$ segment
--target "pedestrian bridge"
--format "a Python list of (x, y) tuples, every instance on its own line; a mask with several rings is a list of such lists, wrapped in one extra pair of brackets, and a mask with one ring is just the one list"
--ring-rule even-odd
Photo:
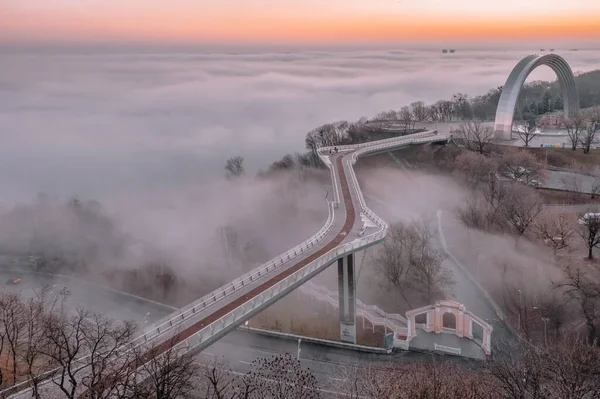
[[(147, 327), (142, 334), (132, 342), (133, 346), (153, 348), (145, 358), (151, 358), (173, 348), (185, 353), (201, 351), (276, 301), (308, 281), (326, 268), (337, 262), (339, 279), (339, 307), (341, 340), (355, 343), (356, 337), (356, 299), (354, 293), (354, 253), (380, 242), (385, 238), (388, 227), (387, 223), (369, 209), (363, 197), (353, 167), (360, 157), (393, 150), (412, 145), (447, 141), (446, 137), (438, 135), (436, 130), (424, 132), (361, 144), (322, 148), (318, 150), (319, 157), (330, 170), (333, 189), (333, 198), (327, 201), (328, 216), (322, 228), (311, 237), (295, 247)], [(27, 381), (1, 393), (15, 397), (32, 397)], [(43, 397), (51, 397), (55, 384), (44, 382), (40, 388)], [(79, 361), (79, 374), (84, 378), (87, 364), (85, 357)], [(395, 334), (395, 346), (402, 347), (407, 338)], [(77, 397), (87, 397), (88, 393), (78, 383)], [(414, 330), (409, 321), (407, 328), (409, 337)], [(437, 320), (433, 315), (427, 322)], [(45, 378), (50, 379), (51, 371)]]

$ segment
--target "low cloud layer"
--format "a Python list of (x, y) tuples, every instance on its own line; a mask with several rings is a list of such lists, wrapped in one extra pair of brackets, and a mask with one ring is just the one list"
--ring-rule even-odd
[[(460, 51), (452, 55), (443, 55), (438, 51), (397, 51), (205, 54), (147, 53), (141, 54), (101, 53), (79, 54), (50, 52), (43, 54), (5, 53), (0, 68), (0, 183), (3, 188), (3, 201), (28, 197), (40, 191), (63, 195), (77, 194), (98, 198), (111, 196), (116, 192), (154, 188), (167, 189), (205, 181), (221, 175), (223, 160), (230, 156), (243, 155), (252, 171), (263, 167), (284, 153), (302, 150), (305, 133), (319, 124), (338, 119), (353, 120), (420, 99), (430, 102), (449, 97), (456, 92), (478, 94), (503, 84), (512, 67), (527, 51)], [(575, 71), (590, 71), (600, 64), (598, 53), (581, 51), (563, 53)], [(531, 78), (553, 79), (553, 73), (547, 68), (540, 68)]]

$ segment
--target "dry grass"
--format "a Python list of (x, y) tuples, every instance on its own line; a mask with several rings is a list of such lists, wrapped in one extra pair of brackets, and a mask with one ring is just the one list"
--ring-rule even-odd
[(529, 148), (527, 150), (534, 154), (542, 162), (546, 162), (546, 151), (547, 153), (547, 158), (549, 166), (562, 167), (566, 168), (578, 166), (589, 167), (594, 167), (600, 165), (600, 149), (591, 149), (588, 154), (583, 153), (583, 151), (579, 149), (574, 151), (569, 148), (551, 148), (547, 149), (543, 148)]

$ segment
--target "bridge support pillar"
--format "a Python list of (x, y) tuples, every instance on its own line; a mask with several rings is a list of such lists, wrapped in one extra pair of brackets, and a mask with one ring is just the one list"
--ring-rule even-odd
[(356, 344), (356, 324), (355, 305), (356, 301), (355, 290), (354, 259), (353, 253), (338, 260), (338, 281), (339, 303), (340, 329), (340, 341)]

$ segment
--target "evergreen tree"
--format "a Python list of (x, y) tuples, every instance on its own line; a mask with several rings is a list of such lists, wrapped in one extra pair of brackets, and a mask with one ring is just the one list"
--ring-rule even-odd
[(537, 106), (537, 115), (541, 115), (545, 113), (545, 109), (544, 104), (543, 102), (539, 102)]
[(548, 113), (552, 111), (553, 111), (553, 105), (552, 97), (549, 91), (545, 91), (542, 101), (543, 105), (543, 113)]
[(556, 110), (563, 110), (564, 108), (562, 97), (559, 95), (558, 94), (554, 100), (554, 104), (553, 109)]
[(538, 113), (538, 108), (536, 104), (537, 103), (532, 102), (529, 106), (529, 113), (531, 113), (537, 115)]

